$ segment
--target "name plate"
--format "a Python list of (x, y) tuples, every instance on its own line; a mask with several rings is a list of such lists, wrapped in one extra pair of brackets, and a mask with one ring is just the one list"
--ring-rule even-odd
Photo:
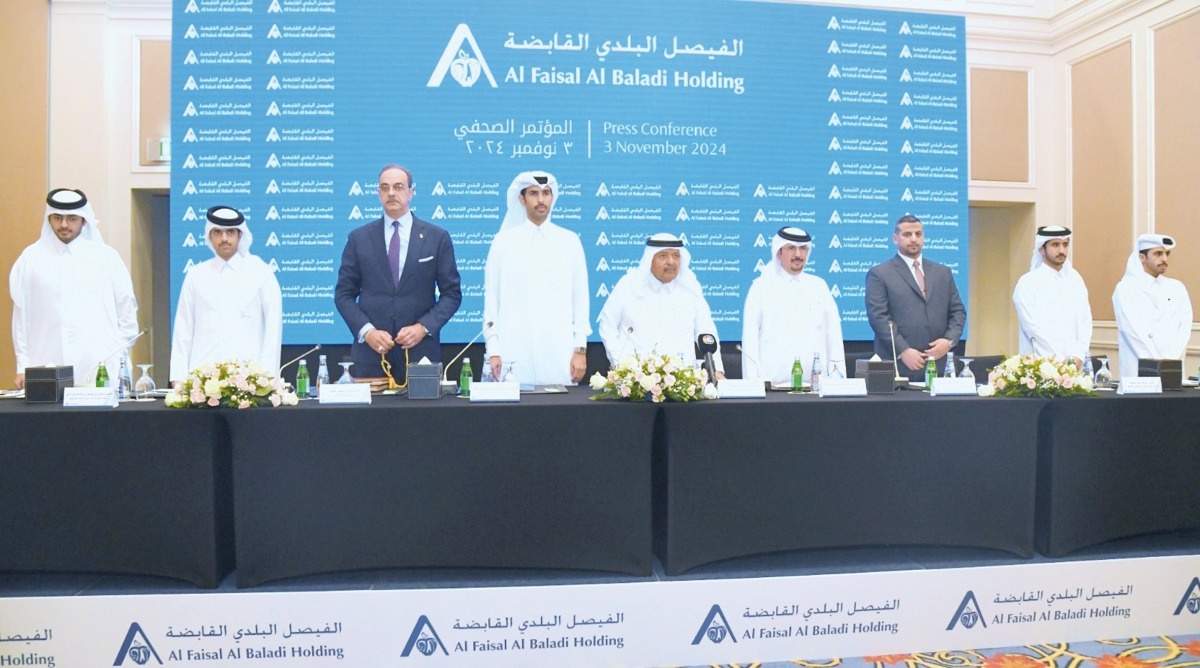
[(766, 398), (765, 381), (759, 377), (750, 379), (729, 379), (721, 380), (718, 386), (718, 398), (722, 399), (731, 398)]
[(1120, 380), (1117, 391), (1118, 395), (1137, 394), (1162, 394), (1162, 379), (1159, 377), (1126, 377), (1122, 376)]
[(321, 405), (368, 405), (372, 404), (371, 391), (371, 385), (367, 383), (349, 383), (345, 384), (323, 383), (320, 388), (318, 399)]
[(930, 388), (930, 396), (937, 396), (941, 395), (952, 396), (977, 396), (978, 392), (974, 378), (952, 378), (938, 377), (933, 380), (933, 384)]
[(113, 408), (118, 406), (117, 387), (71, 387), (64, 388), (63, 407), (92, 407)]
[(850, 397), (867, 396), (866, 378), (842, 378), (836, 379), (822, 378), (820, 384), (818, 397)]
[(516, 382), (493, 382), (491, 383), (473, 383), (471, 389), (470, 402), (520, 402), (520, 384)]

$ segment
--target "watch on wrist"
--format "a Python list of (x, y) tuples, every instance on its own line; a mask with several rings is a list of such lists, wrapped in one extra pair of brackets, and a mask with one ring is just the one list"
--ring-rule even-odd
[(576, 347), (574, 351), (575, 353), (580, 354), (586, 355), (587, 351), (587, 347)]

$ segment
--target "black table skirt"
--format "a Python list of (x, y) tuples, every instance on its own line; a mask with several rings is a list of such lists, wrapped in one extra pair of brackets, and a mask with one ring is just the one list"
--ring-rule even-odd
[(650, 458), (656, 409), (653, 405), (588, 401), (589, 391), (578, 387), (567, 395), (525, 395), (519, 404), (472, 404), (452, 396), (429, 402), (378, 396), (370, 407), (321, 407), (307, 401), (298, 409), (226, 413), (233, 436), (238, 584), (246, 586), (285, 577), (339, 570), (433, 566), (592, 569), (650, 575), (652, 565)]
[(235, 567), (242, 586), (302, 574), (367, 568), (444, 567), (576, 568), (648, 574), (654, 549), (671, 575), (720, 559), (774, 551), (842, 546), (925, 545), (977, 546), (1057, 557), (1090, 545), (1147, 532), (1200, 528), (1200, 391), (1149, 396), (1040, 401), (939, 397), (907, 392), (884, 398), (830, 399), (773, 393), (766, 399), (659, 405), (589, 400), (585, 387), (564, 396), (525, 396), (520, 404), (472, 405), (454, 397), (428, 402), (378, 397), (371, 407), (321, 407), (306, 401), (299, 408), (236, 410), (175, 410), (155, 404), (124, 404), (116, 410), (70, 409), (0, 400), (0, 571), (110, 572), (173, 577), (212, 587)]
[(233, 569), (233, 538), (230, 481), (230, 445), (225, 426), (215, 411), (165, 409), (160, 402), (146, 404), (126, 403), (115, 409), (65, 409), (59, 406), (28, 406), (17, 400), (0, 401), (0, 570), (129, 573), (177, 578), (213, 588)]
[(658, 552), (668, 574), (676, 574), (702, 564), (742, 555), (810, 548), (903, 544), (989, 547), (1027, 556), (1033, 551), (1038, 412), (1044, 403), (1034, 400), (986, 400), (973, 397), (929, 397), (913, 391), (892, 396), (844, 399), (771, 393), (766, 400), (740, 400), (664, 406), (663, 449), (659, 455)]
[(1108, 540), (1157, 531), (1199, 528), (1200, 520), (1200, 392), (1190, 389), (1156, 395), (1119, 397), (1110, 393), (1094, 398), (1050, 401), (1041, 417), (1041, 453), (1039, 467), (1038, 551), (1053, 558)]

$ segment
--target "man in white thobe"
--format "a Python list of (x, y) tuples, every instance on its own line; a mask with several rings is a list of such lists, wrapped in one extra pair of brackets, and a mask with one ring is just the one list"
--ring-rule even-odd
[(814, 355), (819, 353), (823, 367), (835, 362), (844, 370), (844, 352), (839, 311), (826, 282), (815, 275), (803, 273), (811, 256), (812, 238), (805, 231), (794, 227), (786, 227), (779, 230), (772, 241), (772, 258), (759, 277), (754, 280), (748, 292), (743, 313), (742, 354), (743, 378), (763, 378), (778, 384), (790, 384), (792, 366), (797, 357), (801, 362), (806, 382), (810, 380)]
[(1064, 226), (1038, 227), (1030, 271), (1019, 279), (1012, 296), (1019, 323), (1019, 353), (1055, 358), (1065, 361), (1074, 360), (1080, 369), (1083, 358), (1088, 355), (1092, 331), (1092, 318), (1087, 289), (1080, 274), (1072, 268), (1068, 255), (1071, 231)]
[(1124, 276), (1118, 284), (1113, 295), (1113, 306), (1119, 334), (1119, 373), (1123, 376), (1137, 376), (1138, 359), (1184, 359), (1191, 332), (1193, 313), (1189, 295), (1183, 283), (1165, 276), (1171, 251), (1176, 245), (1172, 238), (1159, 234), (1144, 234), (1137, 238), (1134, 250), (1128, 260)]
[(516, 177), (508, 189), (508, 210), (501, 228), (492, 241), (485, 267), (484, 304), (484, 322), (492, 325), (486, 328), (486, 352), (493, 377), (500, 378), (501, 368), (510, 365), (519, 383), (545, 385), (577, 383), (585, 375), (587, 337), (591, 333), (587, 268), (582, 245), (577, 234), (555, 224), (550, 218), (558, 193), (558, 184), (553, 176), (544, 172), (524, 172)]
[(280, 287), (272, 269), (257, 256), (250, 253), (253, 238), (242, 213), (230, 207), (214, 206), (207, 211), (204, 240), (215, 256), (191, 267), (186, 275), (181, 290), (173, 327), (170, 381), (179, 383), (193, 370), (204, 365), (234, 360), (253, 360), (274, 376), (279, 372), (282, 329), (282, 307)]
[[(640, 263), (618, 281), (599, 316), (599, 329), (610, 363), (614, 365), (631, 356), (645, 356), (652, 353), (680, 355), (689, 365), (696, 362), (696, 342), (700, 334), (710, 334), (716, 337), (716, 327), (696, 276), (689, 267), (690, 254), (680, 239), (671, 234), (661, 233), (648, 238)], [(725, 377), (717, 340), (718, 353), (713, 356), (717, 379)]]
[(56, 189), (49, 193), (39, 241), (25, 248), (10, 272), (10, 292), (13, 302), (12, 334), (17, 370), (15, 387), (24, 388), (26, 367), (49, 365), (72, 365), (75, 385), (91, 384), (101, 363), (105, 363), (110, 378), (117, 379), (119, 364), (138, 332), (137, 306), (129, 273), (118, 253), (103, 242), (96, 216), (85, 194), (80, 190)]

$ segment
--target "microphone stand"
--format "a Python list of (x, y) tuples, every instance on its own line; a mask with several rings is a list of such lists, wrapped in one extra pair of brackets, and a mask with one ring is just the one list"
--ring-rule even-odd
[(896, 353), (895, 341), (894, 337), (895, 333), (895, 329), (894, 322), (889, 320), (889, 331), (891, 339), (891, 343), (893, 352), (894, 376), (894, 384), (899, 387), (907, 387), (909, 381), (907, 377), (900, 375), (899, 368), (898, 357)]
[(471, 341), (469, 341), (457, 355), (444, 365), (444, 369), (442, 383), (448, 383), (448, 373), (449, 367), (466, 353), (470, 346), (474, 344), (494, 323), (489, 320), (484, 326), (475, 336)]
[(135, 335), (130, 338), (119, 347), (106, 356), (102, 358), (100, 362), (90, 371), (93, 376), (97, 372), (101, 365), (104, 365), (110, 358), (118, 353), (131, 347), (135, 341), (148, 331), (147, 329), (143, 329)]
[(323, 344), (317, 344), (317, 345), (291, 360), (281, 366), (279, 370), (280, 375), (282, 375), (283, 370), (287, 367), (306, 357), (310, 354), (321, 349)]

